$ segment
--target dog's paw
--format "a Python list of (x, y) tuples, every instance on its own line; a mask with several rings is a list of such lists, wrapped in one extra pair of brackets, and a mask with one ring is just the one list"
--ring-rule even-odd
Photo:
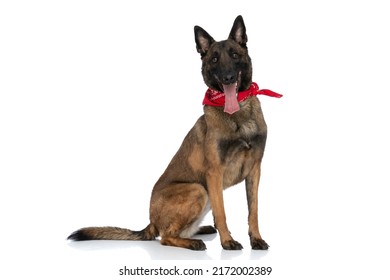
[(269, 246), (263, 239), (255, 238), (251, 238), (250, 242), (253, 250), (268, 250)]
[(217, 233), (217, 230), (212, 226), (202, 226), (202, 228), (201, 226), (196, 234), (201, 234), (199, 235), (206, 234), (212, 234)]
[(242, 250), (243, 248), (243, 246), (238, 242), (234, 240), (228, 240), (230, 241), (223, 242), (222, 245), (223, 249), (228, 250)]
[(202, 251), (206, 250), (206, 246), (204, 242), (201, 240), (197, 240), (193, 239), (195, 240), (191, 240), (191, 242), (188, 248), (189, 249), (191, 250)]

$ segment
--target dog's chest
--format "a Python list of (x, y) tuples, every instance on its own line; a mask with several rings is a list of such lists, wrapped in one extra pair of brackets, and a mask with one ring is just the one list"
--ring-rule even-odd
[(227, 137), (222, 137), (218, 141), (218, 152), (220, 159), (220, 161), (224, 167), (225, 172), (224, 173), (223, 183), (225, 188), (231, 186), (240, 182), (246, 178), (256, 162), (261, 159), (264, 150), (266, 139), (266, 130), (262, 130), (261, 127), (265, 127), (265, 124), (263, 125), (253, 120), (246, 123), (238, 127), (236, 132), (231, 134)]

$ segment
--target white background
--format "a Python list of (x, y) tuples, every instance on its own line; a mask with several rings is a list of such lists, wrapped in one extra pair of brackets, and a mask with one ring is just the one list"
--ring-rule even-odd
[[(1, 1), (0, 6), (0, 247), (2, 279), (123, 279), (117, 271), (124, 266), (170, 266), (179, 263), (184, 267), (251, 265), (273, 267), (270, 279), (389, 279), (389, 155), (389, 97), (390, 52), (388, 4), (384, 1), (149, 1)], [(245, 191), (242, 184), (227, 190), (224, 197), (231, 235), (246, 247), (240, 252), (223, 251), (215, 234), (204, 239), (209, 250), (200, 252), (160, 246), (158, 242), (67, 242), (66, 237), (79, 227), (109, 225), (140, 229), (147, 225), (149, 195), (154, 184), (176, 151), (185, 135), (202, 113), (201, 103), (206, 89), (200, 73), (201, 61), (195, 48), (193, 25), (201, 25), (218, 41), (227, 38), (234, 19), (243, 14), (249, 39), (248, 44), (254, 67), (253, 79), (262, 88), (268, 88), (283, 94), (282, 100), (260, 96), (269, 131), (260, 189), (260, 225), (263, 237), (271, 246), (269, 252), (253, 252), (250, 248), (247, 232)]]

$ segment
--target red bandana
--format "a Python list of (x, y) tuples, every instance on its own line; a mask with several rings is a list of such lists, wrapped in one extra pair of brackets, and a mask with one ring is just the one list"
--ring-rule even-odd
[[(265, 95), (278, 98), (282, 97), (282, 95), (267, 89), (263, 89), (259, 90), (259, 88), (257, 84), (253, 82), (249, 88), (249, 89), (244, 91), (238, 92), (237, 96), (237, 100), (238, 102), (242, 102), (251, 96), (261, 95)], [(225, 93), (209, 88), (206, 92), (205, 97), (203, 101), (203, 105), (207, 105), (212, 106), (221, 107), (225, 105)]]

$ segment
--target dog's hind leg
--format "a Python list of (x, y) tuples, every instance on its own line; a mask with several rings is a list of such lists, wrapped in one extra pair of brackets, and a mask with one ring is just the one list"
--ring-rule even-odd
[(178, 237), (173, 237), (170, 236), (166, 237), (162, 237), (160, 243), (163, 245), (171, 246), (180, 247), (193, 250), (206, 250), (206, 246), (202, 240), (196, 239), (190, 239)]
[(194, 183), (177, 183), (163, 188), (153, 193), (151, 201), (151, 222), (159, 231), (161, 238), (160, 244), (165, 245), (179, 247), (195, 250), (205, 250), (206, 246), (202, 240), (190, 238), (198, 232), (200, 223), (205, 215), (209, 210), (208, 197), (206, 190), (202, 185)]

